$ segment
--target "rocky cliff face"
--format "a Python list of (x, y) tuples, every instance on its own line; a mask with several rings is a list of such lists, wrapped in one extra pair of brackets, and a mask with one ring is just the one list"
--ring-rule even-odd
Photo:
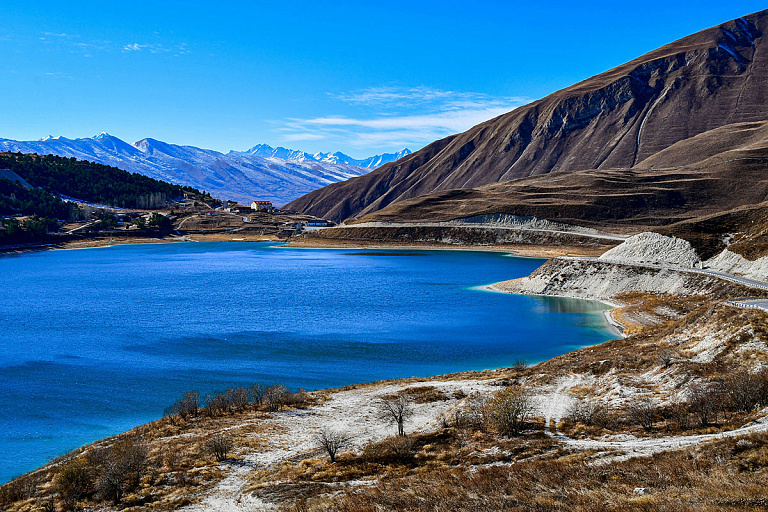
[[(695, 34), (663, 47), (621, 66), (479, 125), (461, 134), (438, 141), (413, 154), (364, 176), (329, 186), (306, 195), (289, 204), (290, 208), (338, 221), (375, 212), (393, 203), (438, 191), (471, 188), (556, 171), (568, 172), (628, 168), (645, 169), (643, 162), (678, 142), (727, 125), (768, 119), (768, 49), (763, 34), (768, 28), (768, 11), (763, 11)], [(657, 167), (667, 164), (663, 159), (651, 162)]]

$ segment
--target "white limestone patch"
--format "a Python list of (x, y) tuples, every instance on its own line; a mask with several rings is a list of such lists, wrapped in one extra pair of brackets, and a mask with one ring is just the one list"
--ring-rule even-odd
[(736, 274), (751, 279), (764, 282), (768, 281), (768, 256), (761, 257), (753, 261), (748, 260), (740, 255), (725, 249), (718, 255), (704, 262), (704, 266), (709, 269), (732, 274)]
[(603, 261), (637, 264), (648, 264), (689, 268), (701, 268), (701, 260), (689, 242), (679, 238), (666, 236), (651, 232), (644, 232), (629, 238), (621, 244), (609, 250), (598, 258)]

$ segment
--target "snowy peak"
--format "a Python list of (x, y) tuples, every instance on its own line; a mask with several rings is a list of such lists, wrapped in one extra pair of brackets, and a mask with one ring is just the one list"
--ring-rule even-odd
[(132, 146), (138, 149), (144, 153), (150, 153), (154, 151), (168, 151), (171, 145), (155, 139), (149, 138), (145, 138), (132, 144)]
[[(281, 147), (274, 148), (266, 144), (259, 144), (248, 150), (240, 153), (243, 154), (248, 154), (264, 158), (277, 158), (285, 160), (291, 160), (301, 162), (308, 160), (314, 160), (313, 156), (306, 153)], [(239, 153), (234, 151), (233, 151), (230, 153)]]
[(289, 149), (281, 147), (274, 148), (266, 144), (260, 144), (242, 152), (231, 151), (230, 153), (248, 154), (265, 158), (277, 158), (301, 162), (311, 161), (328, 163), (337, 165), (346, 164), (369, 169), (373, 169), (390, 162), (395, 161), (411, 153), (409, 149), (405, 148), (395, 153), (385, 153), (380, 155), (376, 155), (361, 160), (355, 159), (339, 151), (331, 153), (318, 152), (313, 155), (302, 151)]

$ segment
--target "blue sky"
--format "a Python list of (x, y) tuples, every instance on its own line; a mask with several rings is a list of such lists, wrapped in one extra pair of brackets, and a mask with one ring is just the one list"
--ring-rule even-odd
[(125, 2), (18, 2), (0, 7), (0, 137), (30, 141), (50, 134), (84, 138), (105, 131), (131, 142), (147, 137), (224, 151), (266, 143), (314, 152), (341, 150), (357, 158), (406, 146), (414, 150), (440, 137), (465, 130), (472, 125), (622, 63), (685, 35), (764, 8), (758, 1), (607, 2), (399, 1), (163, 2)]

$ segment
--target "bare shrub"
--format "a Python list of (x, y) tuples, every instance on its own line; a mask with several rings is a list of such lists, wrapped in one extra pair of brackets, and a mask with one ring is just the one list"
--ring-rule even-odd
[(484, 430), (485, 426), (485, 410), (486, 398), (479, 394), (474, 394), (465, 402), (463, 406), (456, 408), (443, 416), (443, 424), (444, 428), (455, 428), (458, 441), (461, 446), (465, 445), (473, 431)]
[(692, 425), (690, 406), (686, 401), (681, 403), (676, 403), (671, 406), (669, 410), (669, 417), (675, 424), (678, 430), (688, 430)]
[(214, 456), (216, 460), (220, 462), (227, 459), (229, 451), (232, 449), (232, 441), (225, 433), (217, 433), (212, 435), (206, 445), (209, 452)]
[(115, 442), (112, 446), (95, 449), (88, 456), (88, 460), (94, 469), (95, 477), (95, 492), (98, 497), (111, 500), (116, 504), (120, 502), (125, 493), (138, 487), (147, 465), (147, 449), (143, 442), (132, 437)]
[(744, 412), (750, 412), (760, 403), (762, 391), (762, 380), (759, 374), (741, 371), (737, 371), (725, 377), (722, 382), (722, 391), (729, 407), (733, 410)]
[(258, 406), (262, 404), (263, 397), (266, 386), (262, 384), (254, 384), (249, 388), (250, 398), (254, 404)]
[(249, 398), (249, 391), (245, 388), (240, 387), (229, 390), (231, 397), (231, 407), (236, 411), (243, 411), (248, 406)]
[(430, 403), (440, 401), (444, 401), (448, 399), (448, 396), (442, 391), (432, 386), (418, 386), (406, 388), (403, 393), (411, 397), (415, 403)]
[(228, 412), (230, 403), (226, 393), (214, 392), (215, 393), (210, 393), (205, 396), (205, 403), (204, 410), (206, 415), (212, 417), (222, 416)]
[(665, 368), (669, 368), (674, 363), (677, 358), (676, 352), (669, 348), (666, 348), (659, 351), (658, 356), (658, 361), (661, 366)]
[(295, 407), (304, 407), (309, 401), (309, 395), (304, 388), (300, 388), (298, 392), (294, 393), (289, 392), (285, 395), (284, 400), (284, 405)]
[(26, 500), (34, 496), (37, 490), (38, 483), (34, 477), (30, 475), (26, 475), (14, 479), (0, 487), (0, 505), (13, 503), (17, 501)]
[(655, 401), (648, 399), (640, 399), (630, 404), (626, 409), (627, 420), (629, 423), (638, 425), (647, 431), (652, 431), (654, 423), (658, 414), (658, 405)]
[(92, 469), (88, 462), (82, 458), (75, 458), (66, 463), (55, 477), (54, 486), (64, 505), (65, 509), (71, 509), (80, 501), (93, 493), (93, 484)]
[(760, 397), (759, 405), (764, 406), (768, 405), (768, 367), (762, 366), (755, 374), (759, 381)]
[(287, 387), (283, 385), (276, 384), (267, 387), (263, 393), (263, 403), (269, 411), (275, 412), (281, 410), (288, 400), (289, 395), (291, 394)]
[(395, 396), (385, 397), (379, 400), (378, 407), (378, 413), (380, 418), (389, 423), (396, 424), (399, 436), (404, 436), (404, 422), (413, 414), (412, 401), (406, 394), (401, 393)]
[(348, 433), (335, 430), (329, 427), (325, 427), (315, 436), (315, 440), (318, 446), (324, 450), (329, 456), (331, 463), (335, 463), (338, 452), (350, 444), (352, 438)]
[(491, 426), (500, 434), (506, 436), (519, 435), (522, 431), (527, 420), (531, 418), (536, 411), (535, 403), (528, 390), (521, 386), (512, 386), (496, 393), (487, 403), (485, 407), (487, 418)]
[(165, 410), (165, 416), (177, 416), (183, 419), (196, 416), (198, 414), (200, 394), (196, 391), (190, 391), (183, 394), (181, 398), (175, 402), (172, 406)]
[(717, 421), (718, 411), (721, 410), (722, 402), (722, 395), (715, 385), (711, 383), (697, 383), (690, 386), (688, 390), (690, 411), (695, 416), (702, 427), (706, 427), (712, 423)]
[(596, 401), (586, 399), (573, 401), (566, 411), (566, 419), (575, 424), (580, 423), (587, 426), (597, 425), (601, 426), (606, 423), (606, 419), (608, 411), (604, 405)]
[(177, 449), (173, 448), (166, 448), (163, 452), (163, 462), (169, 471), (174, 471), (178, 466), (181, 459), (181, 455)]

